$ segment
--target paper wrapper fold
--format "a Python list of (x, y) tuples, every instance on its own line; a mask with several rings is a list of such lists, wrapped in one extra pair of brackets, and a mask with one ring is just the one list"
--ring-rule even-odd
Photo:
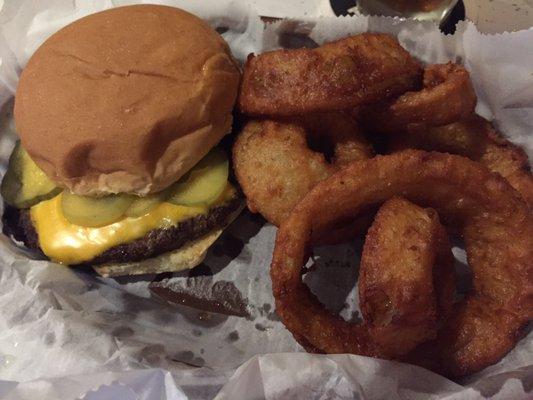
[[(278, 320), (274, 311), (269, 269), (276, 229), (246, 211), (218, 239), (201, 265), (190, 271), (169, 275), (106, 279), (84, 270), (73, 270), (40, 260), (33, 260), (6, 237), (0, 237), (0, 399), (182, 399), (291, 398), (431, 399), (525, 398), (533, 387), (533, 334), (523, 339), (509, 355), (499, 363), (463, 381), (455, 383), (416, 366), (349, 355), (326, 356), (305, 354)], [(265, 26), (255, 14), (239, 1), (208, 1), (155, 1), (181, 7), (200, 15), (222, 31), (237, 58), (242, 61), (249, 53), (302, 44), (320, 43), (355, 33), (371, 31), (392, 33), (413, 54), (427, 63), (462, 61), (470, 71), (479, 97), (478, 112), (491, 119), (513, 141), (522, 145), (533, 157), (533, 51), (533, 30), (493, 36), (481, 35), (471, 23), (461, 23), (454, 36), (443, 36), (434, 25), (372, 17), (350, 17), (283, 21)], [(0, 101), (2, 105), (0, 152), (4, 172), (15, 134), (9, 111), (18, 76), (31, 54), (49, 35), (71, 21), (104, 8), (131, 3), (127, 1), (69, 1), (39, 2), (23, 0), (6, 2), (0, 16)], [(328, 309), (354, 321), (358, 319), (356, 282), (357, 272), (357, 245), (315, 250), (312, 271), (303, 278)], [(454, 253), (464, 260), (464, 253), (454, 248)]]

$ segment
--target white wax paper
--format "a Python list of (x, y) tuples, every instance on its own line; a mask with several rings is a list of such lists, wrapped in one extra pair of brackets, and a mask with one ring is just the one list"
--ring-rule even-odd
[[(222, 315), (165, 302), (150, 292), (148, 285), (155, 277), (104, 279), (87, 272), (69, 269), (39, 260), (32, 260), (3, 235), (0, 242), (0, 399), (147, 399), (271, 399), (284, 398), (321, 399), (492, 398), (497, 399), (526, 398), (533, 388), (533, 334), (522, 340), (503, 361), (458, 384), (415, 366), (349, 355), (326, 356), (305, 354), (275, 316), (268, 272), (276, 229), (245, 212), (224, 234), (211, 251), (201, 268), (172, 276), (167, 283), (180, 287), (194, 285), (210, 290), (220, 284), (229, 285), (246, 301), (246, 317)], [(249, 52), (259, 52), (298, 42), (297, 38), (287, 40), (287, 34), (298, 32), (307, 34), (318, 43), (366, 30), (388, 32), (397, 36), (407, 49), (426, 62), (463, 61), (470, 71), (480, 100), (478, 112), (494, 120), (510, 139), (525, 146), (531, 157), (533, 153), (533, 73), (532, 30), (496, 36), (481, 36), (471, 24), (462, 23), (454, 36), (443, 37), (435, 26), (382, 18), (355, 17), (310, 19), (303, 21), (285, 21), (265, 26), (243, 2), (223, 1), (168, 0), (155, 3), (180, 6), (206, 18), (213, 26), (230, 28), (224, 35), (236, 56), (242, 61)], [(14, 139), (14, 127), (9, 118), (9, 101), (16, 87), (18, 74), (39, 44), (60, 27), (84, 15), (116, 5), (134, 3), (129, 1), (55, 1), (8, 0), (0, 15), (0, 102), (4, 105), (1, 120), (0, 152), (3, 171)], [(317, 249), (313, 262), (317, 268), (305, 277), (306, 283), (329, 308), (347, 318), (358, 319), (355, 284), (357, 259), (354, 247), (340, 246), (331, 249)]]

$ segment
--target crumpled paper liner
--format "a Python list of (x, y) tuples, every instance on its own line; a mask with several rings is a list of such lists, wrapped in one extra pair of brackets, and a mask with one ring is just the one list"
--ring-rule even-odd
[(485, 0), (463, 0), (465, 8), (466, 19), (474, 22), (479, 30), (484, 33), (496, 33), (517, 31), (530, 28), (533, 23), (533, 3), (529, 0), (492, 0), (488, 2)]
[[(216, 398), (429, 398), (523, 398), (533, 387), (533, 334), (522, 340), (503, 361), (457, 384), (430, 372), (405, 364), (348, 355), (325, 356), (304, 354), (274, 314), (269, 269), (276, 229), (246, 211), (221, 237), (200, 267), (182, 274), (104, 279), (86, 271), (68, 269), (48, 262), (33, 260), (6, 237), (0, 237), (0, 379), (0, 399), (82, 398), (86, 399), (129, 398), (149, 399)], [(530, 51), (533, 30), (495, 36), (480, 35), (472, 24), (461, 23), (455, 36), (442, 36), (434, 25), (379, 18), (357, 17), (329, 18), (300, 21), (284, 21), (266, 26), (240, 2), (221, 1), (205, 4), (192, 0), (157, 2), (184, 7), (207, 19), (213, 26), (222, 27), (235, 55), (242, 61), (247, 54), (285, 46), (317, 43), (368, 30), (393, 33), (410, 52), (427, 62), (463, 61), (470, 70), (480, 99), (478, 112), (495, 120), (508, 137), (526, 147), (531, 157), (533, 152), (531, 100), (533, 96), (532, 55)], [(13, 94), (21, 68), (42, 41), (60, 27), (88, 13), (128, 1), (113, 1), (36, 3), (29, 0), (8, 2), (0, 17), (2, 24), (0, 38), (0, 100), (4, 105)], [(358, 320), (356, 283), (358, 245), (316, 249), (312, 262), (316, 267), (303, 279), (330, 310), (352, 320)], [(190, 299), (180, 297), (179, 304), (169, 304), (154, 293), (167, 297), (159, 288), (188, 292), (194, 288), (207, 292), (207, 303), (188, 308)], [(13, 142), (15, 128), (8, 118), (1, 118), (0, 152), (3, 171)], [(218, 288), (229, 291), (238, 299), (221, 305), (217, 312), (211, 312)], [(464, 263), (464, 252), (455, 247), (454, 252)]]

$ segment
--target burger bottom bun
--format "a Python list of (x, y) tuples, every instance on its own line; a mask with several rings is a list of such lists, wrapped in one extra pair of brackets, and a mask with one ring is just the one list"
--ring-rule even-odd
[[(109, 263), (93, 266), (94, 271), (104, 277), (112, 277), (132, 275), (157, 274), (168, 272), (177, 272), (193, 268), (200, 264), (204, 259), (210, 246), (214, 244), (225, 228), (214, 230), (200, 238), (189, 242), (180, 248), (160, 255), (159, 256), (135, 262), (115, 263)], [(242, 205), (229, 217), (226, 226), (230, 224), (240, 213), (244, 206)]]

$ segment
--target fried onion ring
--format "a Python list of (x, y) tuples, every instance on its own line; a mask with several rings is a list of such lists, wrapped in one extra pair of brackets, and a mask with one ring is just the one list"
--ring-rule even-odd
[(294, 209), (278, 230), (271, 270), (271, 275), (277, 313), (288, 329), (317, 350), (328, 353), (350, 353), (387, 358), (386, 352), (371, 335), (367, 325), (352, 324), (328, 312), (302, 283), (301, 272), (310, 250), (312, 235), (326, 231), (339, 220), (357, 216), (363, 209), (372, 204), (379, 204), (396, 195), (400, 195), (417, 204), (434, 208), (442, 216), (448, 216), (458, 222), (464, 239), (469, 263), (473, 271), (473, 286), (471, 292), (461, 301), (454, 306), (454, 311), (443, 328), (439, 330), (437, 338), (424, 345), (432, 351), (416, 351), (410, 361), (451, 377), (465, 376), (500, 360), (518, 341), (522, 328), (533, 315), (533, 217), (529, 208), (518, 193), (500, 175), (492, 173), (479, 163), (454, 155), (409, 150), (386, 156), (379, 156), (365, 161), (355, 162), (317, 185)]
[(451, 248), (446, 232), (434, 210), (422, 208), (402, 198), (394, 197), (386, 202), (379, 210), (366, 236), (359, 272), (359, 302), (362, 315), (370, 330), (373, 340), (390, 357), (406, 354), (421, 343), (436, 337), (439, 325), (446, 321), (451, 312), (455, 290), (455, 276)]
[[(258, 212), (274, 225), (279, 226), (288, 216), (293, 207), (319, 182), (332, 174), (349, 162), (373, 157), (373, 149), (363, 136), (353, 118), (340, 113), (311, 117), (307, 117), (297, 122), (283, 122), (270, 120), (254, 121), (248, 122), (234, 144), (233, 151), (233, 163), (236, 176), (247, 198), (248, 208), (253, 212)], [(324, 145), (324, 139), (329, 142), (331, 149), (331, 162), (328, 162), (324, 154), (311, 149), (307, 143), (312, 140), (320, 145)]]
[(427, 66), (424, 72), (424, 88), (419, 91), (408, 92), (386, 104), (371, 106), (361, 112), (361, 118), (370, 129), (380, 132), (393, 132), (407, 127), (411, 124), (423, 124), (427, 126), (439, 126), (449, 124), (464, 118), (473, 113), (477, 102), (477, 98), (467, 70), (460, 65), (450, 63)]
[(498, 173), (508, 180), (511, 185), (522, 195), (531, 208), (533, 208), (533, 176), (530, 170), (527, 154), (521, 148), (513, 144), (504, 138), (496, 131), (491, 123), (478, 115), (473, 114), (463, 120), (446, 126), (430, 128), (423, 126), (413, 126), (403, 132), (391, 134), (389, 146), (391, 151), (397, 151), (409, 148), (414, 148), (429, 151), (447, 152), (464, 156), (481, 163), (491, 170)]
[(325, 44), (315, 49), (278, 50), (264, 53), (258, 56), (250, 56), (245, 64), (240, 95), (238, 102), (241, 112), (251, 115), (274, 116), (289, 116), (324, 111), (347, 110), (359, 105), (373, 103), (414, 89), (421, 80), (421, 68), (417, 61), (390, 35), (365, 33)]

